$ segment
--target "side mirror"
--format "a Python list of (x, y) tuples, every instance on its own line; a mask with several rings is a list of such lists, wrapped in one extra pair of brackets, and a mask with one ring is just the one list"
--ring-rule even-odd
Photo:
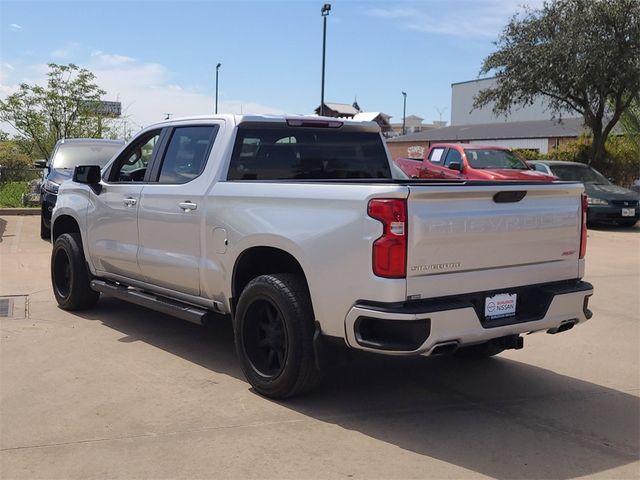
[(459, 162), (453, 162), (448, 165), (448, 167), (449, 169), (454, 170), (461, 172), (462, 170), (462, 164)]
[(607, 177), (607, 181), (608, 179), (611, 183), (615, 183), (615, 178), (611, 177)]
[(99, 195), (101, 188), (100, 182), (101, 178), (101, 167), (97, 165), (91, 165), (89, 166), (76, 166), (74, 170), (73, 179), (74, 182), (89, 185)]
[(47, 168), (47, 160), (45, 159), (38, 159), (33, 162), (33, 166), (36, 168), (42, 169)]

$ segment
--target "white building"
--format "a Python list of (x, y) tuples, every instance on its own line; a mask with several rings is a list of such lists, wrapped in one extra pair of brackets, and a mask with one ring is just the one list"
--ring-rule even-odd
[[(492, 111), (494, 104), (491, 103), (481, 108), (473, 109), (474, 98), (483, 90), (495, 86), (496, 78), (488, 78), (455, 83), (451, 85), (452, 90), (451, 107), (451, 125), (469, 125), (508, 122), (515, 122), (549, 120), (554, 116), (545, 99), (541, 97), (531, 105), (519, 108), (515, 107), (508, 117), (495, 115)], [(569, 118), (578, 118), (582, 117), (575, 111), (566, 111), (559, 115), (555, 115), (564, 119)]]

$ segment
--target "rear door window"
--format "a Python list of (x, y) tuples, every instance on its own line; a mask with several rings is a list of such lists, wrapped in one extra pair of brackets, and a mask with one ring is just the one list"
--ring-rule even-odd
[(372, 132), (342, 131), (326, 128), (271, 126), (240, 126), (238, 132), (228, 173), (227, 180), (355, 179), (368, 178), (392, 178), (391, 172), (385, 148), (378, 133)]
[(217, 129), (213, 124), (205, 126), (178, 127), (174, 129), (164, 155), (159, 175), (158, 182), (166, 184), (181, 184), (189, 182), (200, 175), (204, 169)]

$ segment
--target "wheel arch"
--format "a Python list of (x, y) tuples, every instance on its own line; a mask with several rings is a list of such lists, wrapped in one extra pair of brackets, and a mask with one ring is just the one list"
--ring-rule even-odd
[(67, 233), (77, 233), (82, 237), (79, 224), (75, 218), (67, 214), (56, 217), (52, 227), (52, 243), (61, 235)]
[(231, 288), (232, 297), (230, 302), (232, 310), (235, 311), (237, 301), (245, 286), (254, 278), (263, 275), (278, 273), (292, 273), (302, 275), (308, 287), (308, 282), (307, 277), (301, 264), (291, 253), (276, 247), (264, 246), (254, 246), (248, 248), (241, 253), (236, 259), (233, 269)]

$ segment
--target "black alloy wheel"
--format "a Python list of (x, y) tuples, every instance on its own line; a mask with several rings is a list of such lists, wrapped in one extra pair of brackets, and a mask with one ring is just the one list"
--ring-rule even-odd
[(248, 308), (247, 319), (243, 326), (243, 335), (246, 353), (253, 368), (260, 376), (273, 379), (277, 377), (283, 370), (287, 355), (287, 338), (286, 329), (282, 314), (275, 305), (268, 298), (257, 300)]
[(258, 276), (249, 282), (240, 295), (234, 317), (234, 334), (237, 354), (243, 371), (250, 384), (260, 394), (270, 398), (282, 399), (307, 392), (320, 382), (322, 374), (316, 363), (314, 344), (315, 321), (306, 279), (300, 274), (280, 273)]
[(66, 233), (59, 236), (54, 242), (51, 259), (51, 278), (54, 296), (59, 306), (66, 310), (77, 310), (91, 307), (95, 305), (99, 298), (99, 293), (91, 289), (91, 275), (88, 268), (82, 247), (82, 241), (79, 233)]
[(57, 296), (64, 298), (69, 296), (71, 281), (71, 266), (67, 251), (63, 249), (59, 249), (54, 252), (54, 255), (52, 265), (52, 272), (54, 279), (54, 289), (56, 290)]

